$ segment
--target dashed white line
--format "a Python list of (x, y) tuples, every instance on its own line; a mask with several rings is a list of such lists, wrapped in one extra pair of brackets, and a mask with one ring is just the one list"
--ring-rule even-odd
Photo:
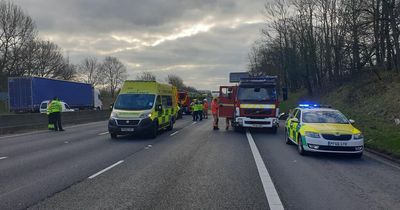
[(196, 124), (198, 122), (194, 122), (191, 124)]
[(172, 136), (173, 136), (179, 133), (179, 131), (177, 131), (171, 134), (169, 135)]
[(284, 208), (277, 192), (270, 176), (263, 160), (251, 134), (248, 130), (246, 130), (246, 134), (252, 153), (255, 160), (256, 164), (262, 183), (264, 190), (269, 206), (271, 210), (283, 210)]
[(0, 161), (1, 160), (8, 158), (9, 157), (0, 157)]
[(108, 134), (110, 132), (106, 132), (98, 134), (99, 136)]
[(94, 174), (89, 177), (88, 178), (88, 179), (92, 179), (105, 172), (118, 165), (124, 162), (125, 161), (121, 160), (108, 167)]

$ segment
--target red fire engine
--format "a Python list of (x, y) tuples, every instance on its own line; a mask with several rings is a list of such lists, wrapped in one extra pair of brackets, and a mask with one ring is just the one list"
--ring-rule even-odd
[[(238, 84), (233, 86), (220, 86), (219, 100), (221, 105), (219, 113), (220, 117), (225, 117), (230, 119), (235, 130), (240, 130), (247, 127), (252, 128), (270, 128), (273, 133), (276, 133), (279, 126), (279, 102), (277, 92), (277, 76), (267, 76), (265, 77), (254, 77), (240, 78), (233, 82), (238, 82)], [(231, 83), (232, 81), (232, 72), (231, 74)]]

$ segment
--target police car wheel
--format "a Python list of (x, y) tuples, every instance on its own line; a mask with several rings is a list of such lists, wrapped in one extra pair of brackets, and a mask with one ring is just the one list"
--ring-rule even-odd
[(363, 154), (362, 151), (361, 153), (357, 153), (352, 155), (352, 157), (357, 158), (361, 158)]
[(285, 143), (289, 145), (292, 144), (292, 143), (289, 138), (288, 135), (287, 131), (288, 132), (285, 128)]
[(303, 145), (303, 144), (301, 136), (299, 136), (298, 139), (298, 151), (300, 155), (305, 155), (308, 153), (304, 150)]

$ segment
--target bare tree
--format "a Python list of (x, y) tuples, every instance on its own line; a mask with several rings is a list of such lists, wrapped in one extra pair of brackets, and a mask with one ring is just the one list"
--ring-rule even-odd
[(183, 82), (183, 79), (177, 75), (171, 74), (167, 76), (166, 81), (170, 84), (176, 87), (177, 87), (178, 90), (182, 90), (185, 89), (185, 86)]
[(0, 75), (4, 74), (8, 76), (19, 76), (24, 74), (24, 69), (19, 68), (21, 67), (20, 63), (22, 59), (21, 57), (24, 51), (28, 45), (34, 39), (36, 35), (36, 31), (35, 26), (32, 19), (24, 13), (20, 7), (9, 1), (1, 0), (0, 3)]
[(104, 78), (105, 80), (103, 73), (104, 73), (101, 69), (101, 65), (95, 57), (89, 57), (84, 59), (78, 67), (78, 71), (81, 77), (83, 77), (85, 82), (88, 83), (92, 84), (94, 86), (105, 83), (104, 82)]
[(150, 81), (156, 81), (156, 77), (153, 73), (149, 72), (141, 72), (141, 74), (137, 75), (136, 78), (137, 80)]
[(105, 84), (109, 87), (111, 95), (114, 99), (115, 93), (117, 89), (121, 85), (125, 78), (126, 78), (127, 74), (126, 68), (123, 63), (116, 58), (114, 57), (110, 56), (106, 57), (101, 67), (102, 71), (104, 72)]

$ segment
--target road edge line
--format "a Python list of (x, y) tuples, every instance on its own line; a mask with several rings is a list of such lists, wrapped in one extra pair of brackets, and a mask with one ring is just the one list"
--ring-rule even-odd
[(88, 177), (88, 179), (92, 179), (105, 172), (118, 165), (124, 162), (124, 160), (121, 160), (108, 167), (103, 169), (103, 170), (100, 171)]
[(256, 163), (257, 169), (260, 177), (269, 206), (271, 210), (283, 210), (284, 208), (274, 185), (267, 169), (259, 151), (249, 130), (246, 130), (246, 136), (248, 140), (254, 159)]

